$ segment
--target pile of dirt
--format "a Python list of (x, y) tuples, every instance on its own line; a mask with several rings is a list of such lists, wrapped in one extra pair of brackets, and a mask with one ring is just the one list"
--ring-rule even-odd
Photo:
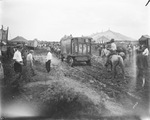
[(49, 86), (49, 89), (42, 93), (41, 97), (43, 101), (47, 106), (44, 111), (43, 110), (44, 115), (53, 117), (54, 118), (73, 118), (81, 114), (98, 114), (97, 109), (96, 111), (95, 106), (91, 100), (86, 96), (78, 92), (76, 92), (72, 89), (64, 87), (61, 83), (56, 82)]
[[(72, 118), (79, 115), (84, 114), (101, 115), (103, 110), (104, 111), (106, 112), (105, 107), (103, 106), (101, 97), (93, 90), (92, 90), (85, 85), (79, 82), (72, 80), (73, 79), (62, 78), (62, 80), (50, 80), (45, 83), (44, 81), (32, 83), (27, 85), (24, 87), (25, 93), (28, 97), (33, 99), (30, 99), (30, 103), (32, 101), (42, 103), (42, 108), (40, 116), (47, 116), (56, 118), (57, 116), (65, 118), (71, 117)], [(36, 91), (36, 95), (35, 93), (34, 91)]]

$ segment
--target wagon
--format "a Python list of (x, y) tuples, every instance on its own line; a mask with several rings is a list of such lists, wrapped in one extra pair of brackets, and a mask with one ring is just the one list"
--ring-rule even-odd
[(89, 65), (91, 65), (91, 44), (92, 38), (88, 37), (69, 37), (71, 36), (63, 38), (60, 40), (61, 50), (61, 60), (64, 61), (64, 59), (68, 62), (71, 67), (72, 65), (73, 67), (74, 63), (81, 62), (85, 62)]
[(150, 36), (146, 35), (142, 35), (140, 39), (139, 40), (139, 44), (142, 45), (146, 45), (150, 50)]

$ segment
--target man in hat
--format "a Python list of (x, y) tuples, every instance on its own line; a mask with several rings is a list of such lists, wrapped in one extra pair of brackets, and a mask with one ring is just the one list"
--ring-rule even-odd
[(14, 66), (14, 71), (17, 73), (21, 73), (22, 71), (23, 60), (22, 57), (21, 53), (22, 47), (21, 46), (17, 46), (17, 49), (14, 54), (13, 59), (15, 61)]
[(46, 58), (46, 69), (48, 73), (50, 72), (51, 68), (51, 64), (52, 56), (51, 49), (48, 49), (48, 52)]
[(147, 45), (144, 45), (143, 48), (143, 53), (142, 51), (143, 59), (143, 66), (145, 70), (147, 70), (149, 65), (148, 66), (148, 61), (149, 51)]
[(110, 50), (110, 54), (107, 56), (107, 60), (105, 65), (110, 62), (110, 56), (113, 56), (111, 55), (116, 54), (117, 47), (113, 38), (112, 40), (111, 38), (110, 42), (106, 42), (109, 44), (110, 44), (110, 48), (107, 49)]
[(116, 53), (117, 47), (115, 43), (114, 39), (111, 39), (110, 44), (110, 51)]
[(28, 55), (27, 56), (26, 60), (27, 58), (27, 70), (29, 74), (27, 75), (30, 77), (35, 75), (34, 69), (33, 66), (34, 68), (33, 59), (33, 55), (34, 51), (32, 50), (30, 50)]
[(13, 80), (11, 84), (17, 86), (15, 87), (19, 87), (19, 81), (22, 75), (22, 69), (23, 61), (21, 53), (22, 47), (21, 46), (17, 46), (16, 49), (16, 50), (13, 56), (14, 64), (14, 70), (16, 74), (16, 79), (14, 79), (14, 82)]

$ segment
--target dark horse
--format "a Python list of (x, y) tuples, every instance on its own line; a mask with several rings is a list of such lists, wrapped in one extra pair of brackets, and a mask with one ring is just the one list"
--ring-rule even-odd
[[(115, 54), (111, 56), (110, 61), (109, 63), (106, 63), (105, 67), (106, 65), (106, 69), (110, 63), (111, 67), (111, 69), (113, 73), (113, 77), (115, 78), (117, 74), (117, 68), (116, 70), (117, 66), (121, 66), (120, 67), (122, 71), (123, 78), (125, 78), (125, 77), (124, 73), (125, 75), (124, 68), (124, 63), (123, 58), (119, 55)], [(102, 57), (107, 57), (110, 53), (110, 51), (106, 49), (102, 49), (101, 56)]]

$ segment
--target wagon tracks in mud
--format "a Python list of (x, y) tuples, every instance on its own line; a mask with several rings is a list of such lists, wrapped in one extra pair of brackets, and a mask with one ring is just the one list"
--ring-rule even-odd
[(118, 100), (120, 96), (119, 95), (121, 95), (121, 97), (125, 98), (129, 98), (134, 103), (132, 104), (133, 106), (135, 102), (140, 100), (142, 99), (137, 96), (129, 92), (128, 89), (121, 88), (123, 87), (121, 85), (121, 87), (116, 84), (113, 84), (111, 81), (110, 75), (107, 75), (105, 68), (104, 69), (101, 65), (100, 67), (94, 64), (91, 65), (93, 66), (84, 66), (86, 65), (71, 67), (68, 65), (64, 63), (66, 68), (69, 72), (68, 74), (65, 70), (64, 73), (64, 75), (68, 77), (74, 77), (78, 80), (82, 80), (84, 81), (85, 79), (87, 83), (87, 80), (90, 84), (94, 85), (94, 87), (100, 86), (99, 90), (101, 90), (105, 91), (108, 96), (112, 98), (114, 98)]

